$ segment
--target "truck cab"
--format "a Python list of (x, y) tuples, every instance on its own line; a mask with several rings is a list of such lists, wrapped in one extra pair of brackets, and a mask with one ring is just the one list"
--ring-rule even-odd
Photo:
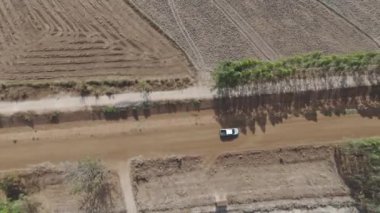
[(239, 129), (237, 128), (227, 128), (225, 129), (220, 129), (220, 137), (232, 137), (236, 136), (235, 137), (239, 135)]

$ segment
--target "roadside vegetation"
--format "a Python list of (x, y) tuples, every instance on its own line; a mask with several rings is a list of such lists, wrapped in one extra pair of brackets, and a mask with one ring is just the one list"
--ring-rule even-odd
[[(351, 187), (353, 196), (359, 203), (360, 207), (363, 212), (380, 212), (380, 138), (369, 138), (367, 139), (354, 140), (346, 146), (342, 148), (340, 160), (342, 165), (341, 172), (347, 183)], [(343, 158), (343, 165), (342, 163)]]
[(234, 61), (226, 61), (221, 63), (214, 72), (215, 86), (217, 88), (234, 88), (238, 86), (254, 83), (281, 80), (289, 78), (323, 77), (327, 75), (341, 75), (357, 73), (364, 73), (368, 72), (370, 65), (375, 67), (374, 71), (380, 72), (380, 53), (378, 52), (355, 53), (351, 54), (335, 55), (325, 55), (319, 52), (315, 52), (307, 54), (295, 56), (275, 61), (265, 61), (250, 59), (246, 59)]
[(109, 180), (111, 179), (111, 175), (109, 170), (98, 160), (94, 159), (84, 159), (86, 160), (79, 161), (77, 166), (72, 170), (68, 176), (68, 179), (71, 184), (73, 194), (81, 196), (80, 208), (86, 212), (97, 213), (108, 212), (113, 206), (113, 201), (112, 197), (113, 187)]
[(50, 82), (27, 82), (29, 81), (21, 82), (13, 82), (5, 83), (7, 82), (0, 83), (0, 101), (11, 100), (20, 100), (40, 98), (53, 94), (59, 94), (66, 93), (74, 95), (80, 95), (84, 97), (91, 95), (98, 97), (101, 95), (113, 96), (111, 95), (128, 91), (131, 92), (136, 92), (141, 91), (141, 85), (145, 85), (152, 90), (163, 90), (182, 89), (192, 85), (192, 79), (188, 78), (178, 78), (174, 79), (139, 80), (126, 80), (122, 79), (118, 80), (100, 80), (78, 81)]
[(39, 203), (34, 202), (29, 199), (27, 191), (22, 181), (18, 176), (14, 175), (7, 175), (1, 179), (0, 184), (0, 188), (2, 192), (5, 196), (4, 199), (0, 199), (0, 213), (22, 213), (26, 212), (30, 213), (34, 213), (38, 212)]

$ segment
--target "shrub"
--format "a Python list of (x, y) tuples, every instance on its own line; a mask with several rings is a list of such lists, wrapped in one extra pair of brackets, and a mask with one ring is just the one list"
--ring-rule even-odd
[(49, 115), (49, 119), (51, 123), (59, 123), (59, 120), (60, 112), (56, 111), (54, 112), (53, 112)]
[(357, 140), (352, 141), (344, 150), (346, 155), (357, 156), (362, 156), (365, 160), (363, 163), (366, 165), (360, 165), (361, 167), (365, 167), (364, 172), (360, 174), (353, 174), (347, 178), (348, 180), (354, 188), (354, 197), (359, 200), (363, 208), (370, 212), (379, 212), (380, 208), (380, 138), (370, 138)]
[(83, 83), (82, 83), (79, 88), (79, 92), (82, 97), (87, 96), (91, 94), (91, 90), (89, 88), (87, 84)]
[(7, 175), (9, 176), (5, 176), (0, 182), (0, 188), (5, 194), (8, 200), (14, 201), (20, 199), (25, 193), (25, 189), (23, 184), (22, 183), (21, 178), (20, 180), (17, 176), (11, 175)]
[(200, 110), (201, 102), (200, 100), (191, 100), (192, 104), (192, 105), (194, 109), (199, 111)]
[(22, 213), (20, 202), (16, 201), (6, 201), (4, 202), (0, 201), (0, 213)]
[(68, 89), (70, 89), (76, 87), (77, 83), (74, 81), (69, 81), (65, 82), (60, 82), (56, 83), (57, 86), (62, 87)]
[(119, 110), (114, 106), (108, 106), (104, 108), (103, 109), (103, 113), (105, 114), (109, 114), (118, 113)]
[(22, 197), (18, 200), (12, 201), (7, 200), (5, 201), (0, 201), (0, 213), (39, 213), (38, 208), (41, 204), (37, 202), (32, 201), (28, 198), (26, 197)]
[(103, 113), (106, 119), (114, 120), (119, 119), (120, 115), (120, 110), (117, 108), (113, 106), (108, 106), (104, 108), (103, 109)]
[(109, 212), (109, 210), (112, 206), (112, 185), (109, 180), (111, 179), (110, 172), (105, 167), (99, 160), (89, 159), (78, 161), (78, 165), (68, 174), (68, 179), (72, 186), (72, 192), (77, 195), (81, 196), (81, 209), (87, 212)]

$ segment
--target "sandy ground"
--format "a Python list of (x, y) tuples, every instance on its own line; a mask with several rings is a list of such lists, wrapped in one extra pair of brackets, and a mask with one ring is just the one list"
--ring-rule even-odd
[[(206, 161), (201, 157), (175, 157), (164, 159), (157, 159), (149, 160), (137, 159), (132, 162), (132, 175), (134, 182), (134, 191), (139, 212), (187, 212), (200, 208), (205, 209), (213, 207), (217, 197), (224, 197), (232, 207), (227, 207), (228, 211), (233, 210), (270, 211), (279, 208), (284, 210), (300, 207), (296, 202), (301, 198), (308, 198), (302, 206), (309, 205), (309, 210), (318, 205), (318, 198), (329, 198), (336, 207), (342, 205), (338, 200), (332, 201), (333, 198), (349, 197), (350, 192), (337, 172), (334, 161), (334, 149), (326, 147), (318, 148), (303, 148), (283, 149), (271, 151), (232, 153), (220, 155), (212, 162)], [(272, 201), (274, 205), (265, 205), (260, 208), (260, 203)], [(246, 207), (239, 205), (251, 205), (250, 209)], [(313, 197), (316, 204), (312, 205)], [(346, 200), (343, 206), (348, 206)]]
[(55, 125), (38, 126), (34, 129), (26, 127), (18, 128), (0, 129), (0, 169), (20, 168), (33, 164), (49, 161), (56, 162), (81, 159), (87, 156), (96, 156), (111, 162), (115, 161), (126, 160), (132, 157), (141, 155), (149, 157), (177, 154), (204, 154), (211, 158), (217, 156), (220, 152), (246, 150), (270, 149), (278, 147), (311, 144), (323, 144), (350, 138), (366, 137), (379, 135), (380, 120), (363, 118), (358, 115), (350, 115), (338, 117), (319, 117), (318, 122), (307, 121), (302, 118), (291, 118), (276, 126), (267, 126), (265, 134), (259, 130), (254, 135), (249, 132), (232, 142), (221, 142), (218, 133), (220, 125), (215, 121), (213, 111), (202, 111), (198, 113), (182, 113), (158, 115), (138, 121), (130, 121), (110, 122), (104, 121), (67, 123)]

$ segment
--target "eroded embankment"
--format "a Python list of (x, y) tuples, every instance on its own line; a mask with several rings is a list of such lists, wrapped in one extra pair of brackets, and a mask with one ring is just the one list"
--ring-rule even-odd
[(350, 191), (338, 174), (333, 157), (335, 148), (329, 147), (301, 147), (303, 148), (280, 149), (272, 151), (254, 151), (239, 153), (229, 153), (220, 155), (211, 162), (202, 157), (175, 157), (151, 160), (136, 159), (132, 163), (131, 173), (133, 181), (134, 193), (139, 211), (148, 212), (180, 212), (192, 210), (206, 212), (215, 212), (215, 203), (218, 198), (227, 202), (227, 208), (229, 212), (248, 211), (264, 211), (298, 209), (313, 209), (323, 206), (333, 206), (339, 208), (352, 208), (354, 202), (350, 197)]

